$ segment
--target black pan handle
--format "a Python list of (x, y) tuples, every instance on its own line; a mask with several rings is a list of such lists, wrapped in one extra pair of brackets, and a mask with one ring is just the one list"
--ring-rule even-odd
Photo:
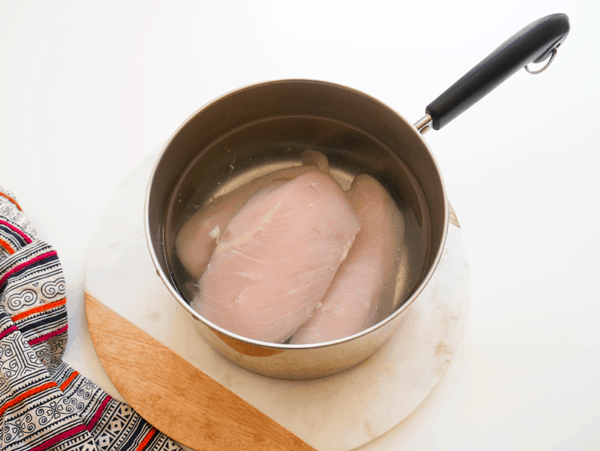
[(570, 28), (568, 15), (562, 14), (552, 14), (544, 17), (532, 23), (511, 37), (436, 99), (427, 106), (426, 112), (431, 118), (431, 123), (425, 115), (427, 124), (421, 120), (419, 129), (424, 132), (423, 128), (430, 125), (434, 130), (439, 130), (490, 92), (518, 70), (532, 62), (539, 63), (554, 55), (558, 46), (567, 38)]

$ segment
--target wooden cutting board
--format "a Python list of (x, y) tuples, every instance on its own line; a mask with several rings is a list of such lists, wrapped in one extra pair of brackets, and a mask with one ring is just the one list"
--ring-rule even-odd
[[(118, 390), (136, 411), (159, 430), (167, 431), (179, 441), (195, 450), (218, 451), (242, 450), (247, 451), (315, 451), (310, 446), (254, 407), (208, 376), (181, 357), (86, 293), (85, 297), (86, 313), (93, 342), (104, 368)], [(150, 365), (148, 356), (152, 356)]]

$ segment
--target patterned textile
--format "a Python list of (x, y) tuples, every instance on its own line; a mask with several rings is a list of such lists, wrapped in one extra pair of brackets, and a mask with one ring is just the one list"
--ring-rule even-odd
[(65, 281), (57, 253), (50, 245), (38, 239), (35, 231), (24, 215), (13, 194), (0, 187), (0, 451), (42, 451), (46, 450), (75, 451), (104, 451), (181, 450), (180, 446), (143, 420), (131, 407), (112, 398), (89, 380), (69, 367), (62, 359), (67, 342), (67, 317), (65, 291)]

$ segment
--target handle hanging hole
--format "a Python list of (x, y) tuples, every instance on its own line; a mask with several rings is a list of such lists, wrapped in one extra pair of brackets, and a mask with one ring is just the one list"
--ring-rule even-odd
[(552, 52), (550, 57), (547, 63), (540, 69), (536, 71), (533, 71), (528, 68), (528, 65), (525, 66), (525, 69), (528, 73), (533, 74), (537, 74), (541, 73), (547, 69), (549, 67), (556, 55), (558, 46), (556, 46), (556, 47), (552, 49)]

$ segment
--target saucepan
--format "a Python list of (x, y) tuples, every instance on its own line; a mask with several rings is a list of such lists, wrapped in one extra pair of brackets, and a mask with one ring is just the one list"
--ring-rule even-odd
[[(569, 31), (569, 18), (563, 14), (554, 14), (535, 21), (510, 38), (427, 107), (425, 116), (413, 124), (379, 101), (359, 91), (332, 83), (312, 80), (279, 80), (247, 86), (224, 95), (201, 108), (184, 122), (165, 145), (151, 173), (145, 201), (145, 229), (150, 254), (158, 274), (176, 301), (190, 314), (201, 337), (227, 359), (248, 370), (271, 377), (290, 379), (309, 379), (333, 374), (351, 367), (369, 357), (387, 341), (402, 324), (407, 312), (431, 279), (441, 258), (448, 229), (449, 205), (441, 173), (423, 135), (430, 129), (439, 130), (518, 70), (534, 63), (551, 62)], [(298, 164), (307, 150), (320, 152), (327, 157), (331, 174), (343, 185), (362, 173), (372, 176), (385, 187), (407, 219), (403, 260), (397, 269), (404, 284), (394, 292), (392, 308), (371, 327), (347, 337), (322, 343), (305, 344), (273, 343), (248, 338), (230, 331), (208, 320), (191, 307), (189, 291), (194, 286), (177, 276), (180, 269), (175, 254), (175, 238), (181, 225), (194, 211), (223, 194), (265, 173)]]

